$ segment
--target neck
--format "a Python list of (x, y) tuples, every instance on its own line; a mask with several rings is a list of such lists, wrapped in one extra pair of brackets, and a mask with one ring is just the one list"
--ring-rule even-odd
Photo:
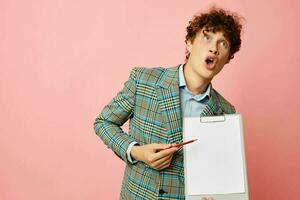
[(186, 63), (183, 69), (185, 79), (187, 88), (191, 91), (193, 95), (197, 95), (205, 92), (207, 88), (211, 81), (211, 79), (206, 79), (200, 76), (188, 66), (188, 63)]

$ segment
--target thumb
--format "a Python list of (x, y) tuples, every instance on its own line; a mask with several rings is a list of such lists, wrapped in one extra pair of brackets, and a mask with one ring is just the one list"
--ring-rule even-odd
[(158, 151), (161, 150), (166, 149), (171, 147), (171, 144), (155, 144), (154, 148), (156, 148), (154, 149)]

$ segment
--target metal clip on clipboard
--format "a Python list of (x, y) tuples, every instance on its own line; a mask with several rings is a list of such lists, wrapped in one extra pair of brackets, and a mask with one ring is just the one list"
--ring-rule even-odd
[(225, 115), (221, 115), (217, 116), (204, 116), (206, 117), (200, 116), (200, 121), (201, 123), (205, 123), (220, 122), (224, 122), (226, 119)]

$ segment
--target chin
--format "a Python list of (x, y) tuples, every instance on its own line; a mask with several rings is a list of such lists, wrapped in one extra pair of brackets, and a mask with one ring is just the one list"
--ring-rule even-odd
[(199, 76), (206, 80), (210, 80), (215, 76), (212, 74), (202, 73), (200, 74), (199, 75)]
[(206, 69), (204, 70), (199, 72), (198, 75), (203, 78), (208, 79), (212, 79), (214, 76), (215, 75), (213, 71), (209, 71)]

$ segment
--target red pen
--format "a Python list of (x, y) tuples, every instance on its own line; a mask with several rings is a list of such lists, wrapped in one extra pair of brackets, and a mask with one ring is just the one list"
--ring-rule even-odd
[[(178, 148), (190, 143), (197, 141), (197, 139), (192, 139), (194, 140), (188, 140), (190, 141), (183, 142), (179, 144), (177, 144), (173, 146), (172, 147), (178, 147)], [(170, 147), (170, 148), (171, 148), (171, 147)]]

